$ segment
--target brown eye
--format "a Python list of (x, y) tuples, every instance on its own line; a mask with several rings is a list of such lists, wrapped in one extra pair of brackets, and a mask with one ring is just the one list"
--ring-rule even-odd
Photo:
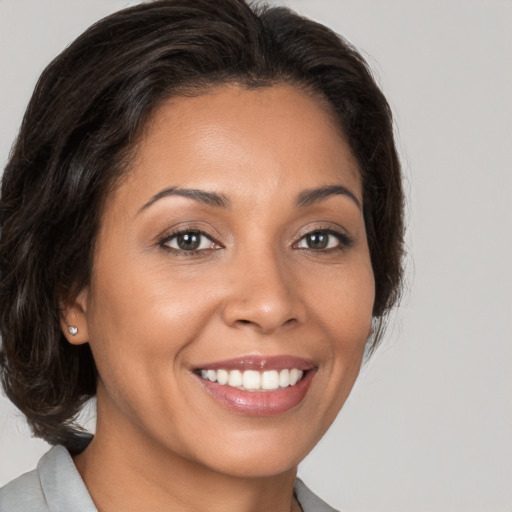
[(201, 239), (202, 235), (196, 232), (189, 232), (187, 233), (181, 233), (176, 236), (176, 244), (179, 249), (188, 251), (192, 250), (196, 250), (200, 247), (201, 243)]
[(189, 252), (200, 251), (219, 248), (219, 246), (206, 234), (200, 231), (191, 230), (189, 231), (184, 231), (176, 233), (165, 238), (160, 244), (161, 246), (177, 251)]
[(327, 233), (323, 232), (314, 232), (305, 236), (304, 238), (309, 249), (324, 249), (328, 247), (329, 243), (329, 237), (333, 237)]
[(326, 250), (349, 247), (351, 244), (351, 240), (346, 235), (330, 230), (317, 230), (306, 234), (299, 241), (296, 246), (298, 249), (308, 249), (321, 251), (322, 250)]

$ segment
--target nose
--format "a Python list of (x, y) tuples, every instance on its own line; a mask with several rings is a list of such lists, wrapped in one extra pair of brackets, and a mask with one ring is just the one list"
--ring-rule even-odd
[(263, 334), (270, 334), (281, 328), (300, 324), (305, 321), (307, 313), (306, 305), (301, 298), (300, 287), (293, 274), (290, 263), (283, 261), (270, 250), (263, 254), (259, 252), (248, 257), (241, 255), (238, 261), (231, 264), (228, 296), (225, 300), (222, 313), (224, 322), (232, 327), (241, 328), (252, 328)]

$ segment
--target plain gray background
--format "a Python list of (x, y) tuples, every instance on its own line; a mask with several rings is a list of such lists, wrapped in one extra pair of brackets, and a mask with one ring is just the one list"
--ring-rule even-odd
[[(408, 291), (381, 348), (371, 361), (332, 429), (301, 467), (300, 475), (323, 499), (346, 512), (433, 512), (512, 512), (512, 207), (512, 1), (504, 0), (284, 0), (279, 2), (330, 26), (353, 42), (365, 55), (394, 110), (408, 196)], [(96, 19), (134, 2), (115, 0), (0, 0), (0, 161), (3, 168), (36, 79), (49, 60)], [(22, 418), (4, 397), (0, 397), (0, 485), (34, 466), (48, 445), (30, 437)]]

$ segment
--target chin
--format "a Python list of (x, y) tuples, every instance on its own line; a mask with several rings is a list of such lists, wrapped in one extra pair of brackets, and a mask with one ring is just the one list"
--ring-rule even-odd
[(217, 472), (243, 478), (260, 478), (271, 477), (289, 472), (295, 472), (299, 464), (311, 450), (318, 441), (321, 435), (303, 437), (304, 431), (300, 432), (287, 431), (283, 432), (277, 432), (270, 427), (265, 431), (254, 431), (241, 436), (226, 439), (218, 438), (216, 445), (218, 450), (212, 451), (208, 450), (201, 453), (202, 464), (206, 465)]
[(228, 458), (224, 460), (213, 468), (216, 472), (226, 474), (238, 478), (271, 478), (289, 472), (296, 472), (298, 465), (302, 459), (295, 454), (291, 454), (288, 456), (277, 454), (270, 455), (264, 450), (260, 450), (254, 456), (238, 457), (236, 459)]

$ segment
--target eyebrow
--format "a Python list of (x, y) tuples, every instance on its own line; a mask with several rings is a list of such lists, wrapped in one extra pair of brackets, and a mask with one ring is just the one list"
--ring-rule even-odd
[(230, 204), (229, 200), (224, 195), (212, 192), (196, 189), (188, 189), (176, 187), (169, 187), (157, 193), (147, 202), (140, 208), (139, 212), (146, 209), (162, 198), (173, 196), (179, 196), (189, 198), (209, 206), (223, 208), (227, 208)]
[[(214, 192), (211, 192), (198, 189), (191, 189), (181, 188), (174, 186), (162, 190), (150, 198), (139, 210), (140, 212), (148, 208), (160, 199), (173, 196), (177, 196), (189, 198), (209, 206), (220, 208), (226, 208), (230, 205), (230, 201), (225, 195)], [(362, 210), (361, 203), (353, 193), (345, 187), (341, 185), (331, 185), (318, 188), (305, 190), (299, 194), (296, 203), (297, 206), (302, 208), (321, 201), (333, 195), (344, 195), (350, 199)]]
[(362, 208), (361, 201), (347, 188), (341, 185), (331, 185), (318, 188), (306, 190), (300, 193), (296, 203), (298, 207), (305, 207), (314, 204), (334, 195), (342, 195), (346, 196), (356, 204), (361, 211)]

